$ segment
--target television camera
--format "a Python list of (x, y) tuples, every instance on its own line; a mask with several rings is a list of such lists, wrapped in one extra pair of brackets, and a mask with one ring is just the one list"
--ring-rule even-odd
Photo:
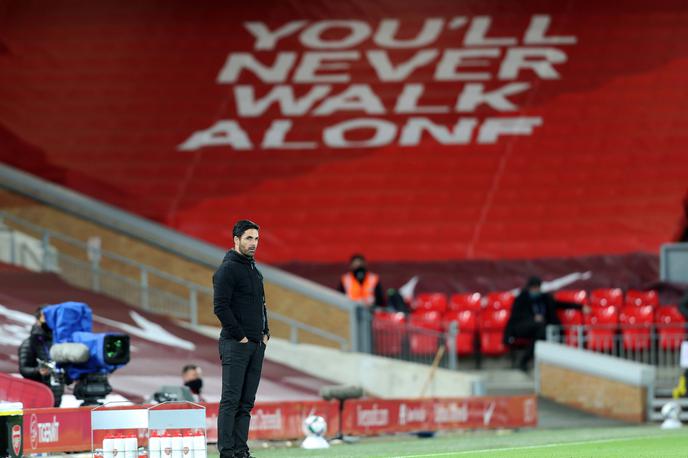
[(65, 381), (75, 381), (74, 396), (83, 401), (82, 405), (99, 405), (98, 400), (108, 395), (112, 390), (107, 378), (109, 374), (128, 363), (130, 359), (130, 347), (129, 336), (125, 334), (92, 332), (92, 312), (88, 304), (76, 302), (66, 302), (45, 307), (42, 311), (47, 325), (53, 331), (53, 343), (50, 349), (51, 362), (38, 362), (51, 370), (51, 384), (56, 383), (64, 385)]

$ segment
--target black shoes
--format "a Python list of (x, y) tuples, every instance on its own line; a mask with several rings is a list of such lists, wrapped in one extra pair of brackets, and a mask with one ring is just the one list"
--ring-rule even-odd
[(249, 450), (245, 450), (245, 451), (236, 452), (235, 451), (234, 458), (256, 458), (252, 455), (251, 455)]

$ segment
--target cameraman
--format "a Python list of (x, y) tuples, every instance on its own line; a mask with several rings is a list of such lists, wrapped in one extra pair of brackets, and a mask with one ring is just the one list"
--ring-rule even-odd
[(30, 379), (47, 385), (53, 393), (54, 397), (54, 407), (59, 407), (61, 403), (61, 398), (64, 392), (64, 385), (60, 380), (51, 382), (51, 370), (39, 362), (39, 360), (46, 362), (50, 361), (50, 348), (53, 342), (52, 331), (46, 323), (42, 308), (42, 306), (35, 311), (36, 322), (32, 327), (29, 337), (22, 342), (18, 351), (19, 355), (19, 371), (24, 378)]

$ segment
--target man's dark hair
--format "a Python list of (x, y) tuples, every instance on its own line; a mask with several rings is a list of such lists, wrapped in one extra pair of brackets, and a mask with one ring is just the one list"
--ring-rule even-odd
[(249, 220), (240, 220), (235, 223), (232, 233), (234, 237), (241, 237), (247, 230), (251, 229), (260, 230), (259, 226), (255, 223)]
[(46, 306), (44, 305), (41, 305), (36, 309), (34, 313), (34, 317), (38, 320), (43, 312), (43, 310)]
[(356, 260), (360, 260), (365, 262), (366, 260), (363, 254), (357, 253), (352, 255), (349, 262), (351, 263)]
[(182, 374), (184, 374), (189, 371), (198, 369), (198, 366), (193, 364), (186, 364), (182, 369)]
[(540, 278), (536, 276), (532, 276), (527, 280), (526, 285), (526, 289), (537, 287), (541, 287), (542, 282), (541, 278)]

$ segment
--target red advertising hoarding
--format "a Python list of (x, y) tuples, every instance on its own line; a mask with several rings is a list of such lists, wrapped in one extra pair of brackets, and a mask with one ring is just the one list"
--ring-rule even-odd
[(514, 397), (485, 397), (446, 399), (412, 400), (361, 400), (349, 401), (345, 403), (342, 420), (344, 434), (357, 435), (369, 435), (409, 431), (431, 431), (451, 429), (482, 429), (531, 427), (537, 424), (537, 405), (535, 396), (516, 396)]

